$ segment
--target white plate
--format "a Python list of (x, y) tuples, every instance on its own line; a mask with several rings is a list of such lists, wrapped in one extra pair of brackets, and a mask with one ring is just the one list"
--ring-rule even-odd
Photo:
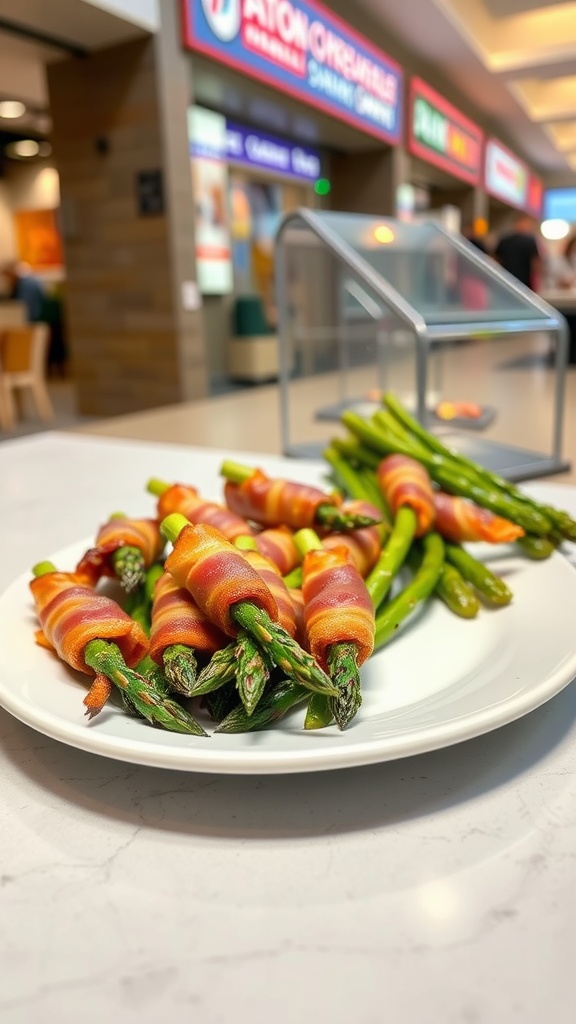
[[(510, 606), (496, 610), (482, 609), (474, 621), (457, 620), (437, 599), (428, 602), (385, 649), (370, 659), (363, 669), (363, 705), (355, 720), (343, 734), (335, 727), (307, 734), (303, 729), (303, 709), (299, 709), (268, 731), (239, 735), (214, 735), (207, 739), (172, 734), (155, 729), (111, 706), (90, 723), (84, 716), (85, 678), (71, 671), (47, 651), (35, 645), (32, 633), (37, 626), (28, 585), (30, 576), (19, 577), (0, 598), (0, 703), (17, 718), (44, 734), (78, 748), (125, 761), (174, 769), (219, 773), (262, 774), (334, 769), (384, 761), (429, 751), (475, 737), (521, 717), (553, 697), (576, 675), (576, 571), (557, 553), (544, 563), (513, 557), (498, 558), (494, 570), (505, 576), (515, 595)], [(50, 559), (62, 569), (71, 569), (91, 541), (85, 540), (54, 554)]]

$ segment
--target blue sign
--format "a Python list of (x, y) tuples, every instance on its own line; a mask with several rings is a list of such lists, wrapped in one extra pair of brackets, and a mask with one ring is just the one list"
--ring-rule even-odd
[(319, 153), (309, 148), (293, 144), (269, 135), (242, 126), (227, 122), (226, 131), (226, 153), (228, 161), (251, 167), (255, 167), (312, 183), (321, 176), (321, 163)]
[(570, 223), (576, 223), (576, 188), (561, 188), (546, 190), (544, 198), (544, 219), (559, 219), (564, 220)]
[(184, 17), (184, 41), (187, 46), (327, 113), (389, 143), (400, 143), (403, 75), (401, 68), (392, 59), (315, 0), (182, 0)]

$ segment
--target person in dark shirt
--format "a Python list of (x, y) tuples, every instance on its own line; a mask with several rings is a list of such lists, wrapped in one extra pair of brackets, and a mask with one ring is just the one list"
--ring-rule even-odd
[(540, 285), (541, 259), (531, 217), (521, 215), (516, 218), (512, 231), (502, 236), (497, 245), (493, 256), (501, 266), (526, 286), (536, 291)]
[(22, 302), (25, 308), (27, 321), (31, 323), (42, 321), (43, 315), (44, 290), (38, 279), (31, 271), (27, 264), (11, 262), (4, 265), (3, 274), (8, 283), (8, 293), (10, 298)]

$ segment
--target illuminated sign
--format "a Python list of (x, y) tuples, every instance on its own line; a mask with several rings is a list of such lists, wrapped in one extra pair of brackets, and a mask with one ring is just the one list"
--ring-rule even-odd
[(447, 171), (456, 177), (474, 185), (480, 184), (483, 133), (441, 96), (420, 79), (412, 78), (410, 88), (409, 111), (409, 131), (408, 148), (412, 154)]
[(195, 106), (188, 110), (188, 135), (190, 142), (190, 162), (195, 210), (195, 238), (198, 290), (203, 294), (221, 295), (231, 293), (233, 286), (232, 256), (228, 204), (228, 173), (226, 159), (226, 120), (221, 114)]
[(318, 151), (282, 140), (278, 138), (231, 122), (227, 122), (226, 139), (226, 152), (228, 160), (234, 163), (278, 173), (285, 176), (314, 184), (320, 176), (321, 162)]
[(395, 144), (400, 142), (403, 74), (398, 64), (315, 0), (182, 0), (185, 45), (257, 80), (271, 86), (387, 142)]
[(540, 220), (542, 215), (543, 197), (543, 185), (541, 180), (530, 174), (528, 181), (527, 204), (527, 209), (530, 214), (538, 220)]
[(510, 205), (522, 210), (528, 209), (528, 170), (525, 164), (495, 140), (490, 139), (486, 146), (485, 169), (485, 189), (491, 195)]
[(571, 224), (576, 222), (576, 188), (560, 188), (547, 190), (544, 199), (544, 219), (557, 219), (564, 220)]

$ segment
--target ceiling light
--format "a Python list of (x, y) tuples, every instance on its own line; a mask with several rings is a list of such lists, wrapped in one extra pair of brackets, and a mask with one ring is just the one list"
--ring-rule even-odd
[(8, 156), (20, 159), (27, 159), (39, 155), (40, 150), (40, 146), (37, 141), (30, 139), (25, 139), (12, 142), (5, 147), (5, 151)]
[(26, 107), (22, 102), (14, 100), (4, 100), (0, 102), (0, 118), (11, 119), (21, 118), (26, 111)]
[(570, 226), (568, 222), (562, 219), (547, 219), (541, 225), (541, 234), (548, 240), (559, 240), (566, 237), (569, 234)]

